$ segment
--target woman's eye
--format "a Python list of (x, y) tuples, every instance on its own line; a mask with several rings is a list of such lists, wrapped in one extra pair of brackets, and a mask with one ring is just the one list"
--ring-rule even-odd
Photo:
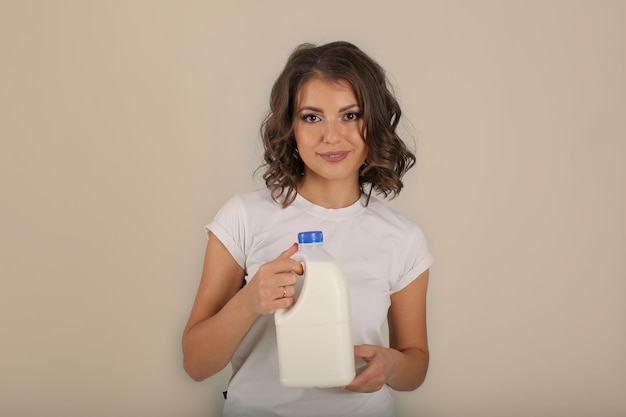
[(312, 123), (317, 122), (321, 120), (320, 117), (314, 114), (306, 114), (302, 116), (302, 120), (306, 122)]
[(360, 114), (356, 112), (350, 112), (345, 114), (344, 119), (350, 121), (354, 121), (360, 119)]

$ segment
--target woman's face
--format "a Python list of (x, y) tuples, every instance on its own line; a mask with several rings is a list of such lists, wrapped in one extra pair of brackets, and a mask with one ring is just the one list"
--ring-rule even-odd
[(296, 98), (296, 113), (294, 119), (294, 131), (299, 154), (305, 165), (304, 174), (307, 181), (312, 179), (325, 181), (344, 182), (351, 187), (358, 184), (359, 169), (366, 159), (368, 151), (362, 135), (363, 122), (358, 101), (350, 85), (345, 82), (324, 80), (314, 77), (302, 86)]

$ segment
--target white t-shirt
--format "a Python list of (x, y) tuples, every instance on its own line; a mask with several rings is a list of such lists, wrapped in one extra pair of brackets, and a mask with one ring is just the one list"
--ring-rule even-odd
[[(297, 234), (302, 231), (322, 230), (324, 238), (324, 248), (334, 256), (347, 278), (351, 303), (353, 341), (355, 345), (366, 344), (385, 345), (383, 331), (390, 302), (390, 295), (401, 290), (430, 267), (432, 260), (425, 237), (418, 226), (372, 197), (367, 207), (365, 195), (351, 206), (339, 209), (328, 209), (315, 205), (298, 195), (293, 203), (284, 209), (271, 199), (270, 190), (264, 189), (235, 196), (225, 204), (207, 228), (223, 243), (235, 260), (246, 272), (246, 281), (251, 279), (261, 265), (274, 259), (297, 240)], [(228, 388), (228, 396), (224, 408), (224, 416), (251, 417), (275, 416), (304, 417), (340, 416), (377, 417), (393, 416), (393, 401), (388, 385), (374, 393), (355, 393), (334, 388), (320, 389), (285, 388), (280, 384), (274, 319), (272, 315), (259, 317), (240, 343), (231, 361), (233, 373)]]

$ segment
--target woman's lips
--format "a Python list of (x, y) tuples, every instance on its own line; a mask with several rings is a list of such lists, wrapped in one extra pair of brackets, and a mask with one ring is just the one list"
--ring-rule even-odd
[(345, 151), (337, 151), (335, 152), (331, 152), (319, 153), (318, 155), (326, 161), (331, 162), (338, 162), (343, 160), (348, 156), (349, 152)]

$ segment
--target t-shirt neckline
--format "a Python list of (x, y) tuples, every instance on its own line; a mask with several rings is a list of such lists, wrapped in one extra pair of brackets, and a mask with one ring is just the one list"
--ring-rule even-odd
[(342, 208), (334, 209), (322, 207), (311, 202), (299, 194), (297, 194), (295, 199), (292, 204), (299, 209), (315, 216), (327, 219), (341, 219), (353, 217), (364, 211), (366, 208), (367, 197), (365, 194), (361, 194), (360, 198), (352, 204)]

